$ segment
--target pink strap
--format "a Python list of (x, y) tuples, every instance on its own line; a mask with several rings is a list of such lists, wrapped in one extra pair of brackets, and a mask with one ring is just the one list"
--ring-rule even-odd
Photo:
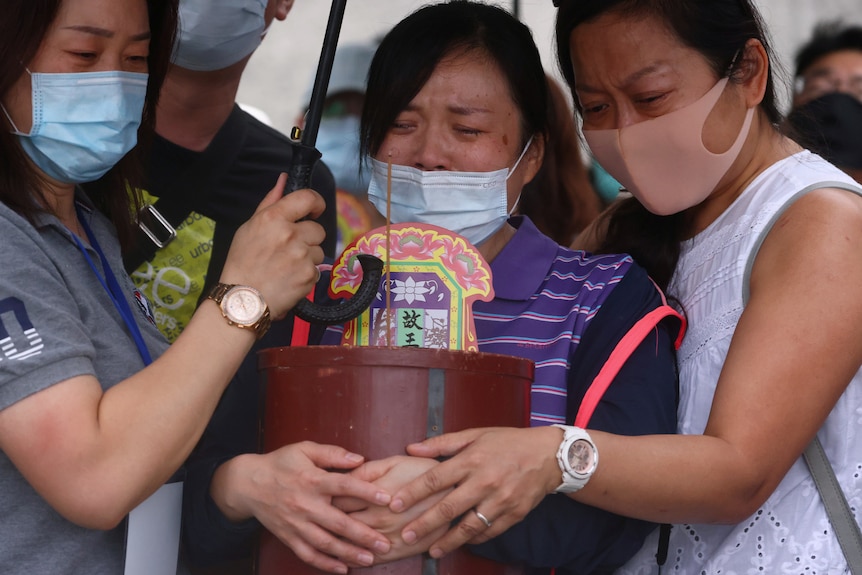
[(683, 316), (667, 304), (662, 293), (664, 304), (645, 315), (628, 331), (618, 343), (587, 391), (578, 411), (574, 425), (585, 429), (596, 407), (613, 380), (628, 358), (660, 321), (667, 317), (677, 317), (681, 322), (679, 333), (674, 345), (677, 350), (682, 342), (686, 327), (686, 322)]
[[(666, 317), (677, 317), (681, 323), (679, 332), (674, 344), (675, 349), (679, 349), (686, 331), (686, 321), (684, 317), (667, 304), (664, 293), (656, 286), (662, 298), (663, 305), (647, 314), (636, 323), (617, 344), (607, 360), (587, 391), (579, 409), (574, 425), (585, 429), (599, 402), (609, 386), (625, 362), (650, 332)], [(555, 575), (556, 571), (552, 567), (550, 575)]]

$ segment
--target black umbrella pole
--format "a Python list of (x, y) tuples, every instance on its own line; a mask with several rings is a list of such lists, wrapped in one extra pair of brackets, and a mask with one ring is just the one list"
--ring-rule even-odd
[(308, 111), (299, 144), (294, 149), (293, 160), (288, 170), (288, 180), (285, 193), (309, 187), (314, 166), (321, 156), (315, 145), (326, 96), (328, 86), (347, 0), (333, 0), (322, 48), (321, 55), (312, 91)]
[[(319, 64), (313, 87), (305, 125), (299, 143), (295, 148), (291, 164), (288, 171), (288, 180), (285, 193), (309, 187), (314, 166), (321, 156), (315, 145), (344, 12), (347, 0), (333, 0)], [(368, 308), (376, 295), (380, 282), (384, 263), (380, 259), (369, 255), (359, 255), (363, 275), (361, 284), (356, 293), (348, 302), (333, 306), (326, 306), (312, 302), (307, 299), (300, 300), (293, 310), (296, 316), (308, 322), (327, 325), (344, 323), (358, 316)]]

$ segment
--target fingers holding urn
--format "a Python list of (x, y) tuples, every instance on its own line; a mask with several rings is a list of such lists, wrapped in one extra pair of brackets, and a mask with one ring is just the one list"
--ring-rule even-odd
[[(254, 515), (264, 527), (291, 549), (301, 560), (321, 570), (333, 573), (346, 573), (349, 567), (367, 567), (373, 564), (376, 554), (387, 552), (391, 546), (388, 538), (330, 505), (333, 499), (339, 497), (357, 498), (374, 504), (385, 505), (389, 500), (388, 494), (372, 484), (338, 471), (354, 468), (361, 463), (362, 458), (339, 447), (305, 442), (282, 447), (266, 454), (238, 457), (239, 462), (247, 461), (238, 473), (240, 484), (233, 490), (248, 494), (245, 515)], [(230, 464), (224, 464), (218, 473)]]
[(547, 495), (549, 470), (556, 469), (555, 446), (559, 444), (559, 430), (538, 428), (521, 429), (495, 428), (476, 433), (457, 453), (394, 494), (391, 506), (396, 512), (412, 507), (415, 503), (444, 488), (455, 487), (452, 491), (417, 519), (406, 525), (401, 535), (405, 540), (420, 539), (441, 525), (451, 525), (453, 520), (460, 518), (443, 537), (433, 543), (429, 551), (433, 557), (439, 557), (467, 543), (481, 543), (499, 535), (521, 520)]

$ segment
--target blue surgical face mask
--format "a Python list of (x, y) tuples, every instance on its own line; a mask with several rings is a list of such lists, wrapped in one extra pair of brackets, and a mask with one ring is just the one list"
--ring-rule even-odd
[(346, 115), (338, 117), (321, 119), (316, 144), (317, 149), (321, 152), (323, 161), (332, 172), (337, 187), (355, 195), (367, 192), (370, 180), (370, 161), (362, 162), (362, 170), (360, 171), (359, 139), (360, 119), (354, 115)]
[(232, 65), (253, 53), (260, 44), (266, 31), (264, 16), (267, 4), (267, 0), (181, 0), (179, 7), (179, 21), (178, 42), (175, 48), (172, 60), (177, 65), (187, 69), (199, 71), (210, 71), (222, 69)]
[(31, 73), (33, 120), (30, 134), (21, 133), (3, 108), (13, 127), (21, 145), (30, 158), (46, 175), (59, 182), (76, 184), (98, 180), (106, 173), (136, 145), (146, 94), (148, 74), (110, 71), (86, 73)]
[[(496, 171), (485, 172), (424, 171), (406, 166), (392, 165), (391, 188), (391, 223), (417, 222), (435, 225), (459, 234), (474, 245), (479, 245), (500, 229), (517, 206), (520, 195), (510, 211), (508, 207), (507, 180), (516, 169), (533, 140), (529, 140), (512, 169), (504, 168)], [(372, 158), (372, 175), (368, 193), (370, 201), (381, 214), (386, 215), (388, 175), (388, 164)]]

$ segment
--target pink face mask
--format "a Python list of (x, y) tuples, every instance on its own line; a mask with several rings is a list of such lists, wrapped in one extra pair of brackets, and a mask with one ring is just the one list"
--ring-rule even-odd
[(677, 213), (703, 202), (712, 192), (738, 156), (749, 132), (755, 108), (748, 109), (744, 123), (736, 140), (728, 151), (718, 154), (712, 153), (703, 145), (702, 132), (706, 121), (730, 79), (724, 78), (696, 102), (676, 111), (620, 129), (602, 130), (584, 130), (584, 136), (596, 160), (652, 213), (662, 215)]

